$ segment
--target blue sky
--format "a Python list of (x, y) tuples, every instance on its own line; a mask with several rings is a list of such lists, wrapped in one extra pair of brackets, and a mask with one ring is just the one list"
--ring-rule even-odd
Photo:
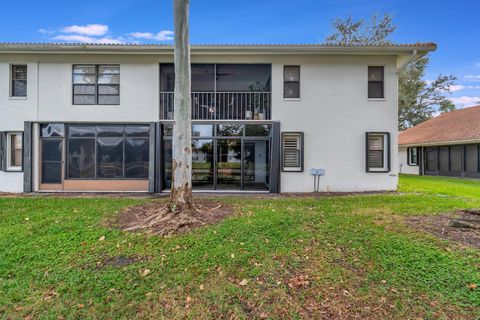
[[(476, 0), (314, 0), (246, 0), (191, 0), (191, 43), (321, 43), (331, 31), (331, 21), (335, 18), (351, 15), (355, 18), (369, 17), (374, 13), (391, 13), (398, 27), (392, 39), (397, 42), (436, 42), (440, 48), (431, 55), (431, 63), (425, 79), (432, 79), (440, 73), (456, 75), (458, 79), (452, 99), (460, 107), (470, 106), (480, 100), (480, 36), (478, 23), (480, 8), (480, 1)], [(0, 15), (0, 42), (79, 42), (83, 41), (169, 43), (173, 29), (172, 0), (88, 0), (76, 1), (54, 0), (15, 0), (3, 0)]]

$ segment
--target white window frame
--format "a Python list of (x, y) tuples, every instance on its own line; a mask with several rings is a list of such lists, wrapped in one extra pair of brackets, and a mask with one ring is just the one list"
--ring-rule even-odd
[[(7, 160), (6, 167), (6, 171), (15, 172), (21, 172), (23, 169), (23, 132), (7, 132), (6, 135), (6, 162)], [(21, 136), (22, 144), (22, 155), (21, 153), (22, 160), (22, 164), (19, 166), (12, 166), (11, 163), (11, 154), (12, 150), (11, 141), (11, 137), (14, 135), (19, 135)]]
[[(388, 132), (366, 132), (366, 172), (386, 173), (390, 172), (390, 135)], [(384, 142), (383, 151), (383, 167), (375, 167), (371, 168), (368, 163), (369, 157), (369, 136), (383, 136), (383, 144)]]
[[(281, 167), (283, 172), (303, 172), (304, 170), (304, 133), (302, 132), (293, 132), (287, 131), (281, 133), (281, 162), (282, 160)], [(299, 166), (295, 167), (289, 166), (285, 166), (284, 159), (285, 143), (284, 143), (286, 134), (287, 135), (294, 135), (298, 137), (298, 144), (299, 162)]]
[[(419, 147), (410, 147), (408, 148), (407, 149), (407, 164), (410, 166), (418, 166), (418, 165)], [(415, 149), (417, 153), (416, 154), (416, 162), (412, 162), (411, 159), (412, 159), (411, 156), (413, 149)]]

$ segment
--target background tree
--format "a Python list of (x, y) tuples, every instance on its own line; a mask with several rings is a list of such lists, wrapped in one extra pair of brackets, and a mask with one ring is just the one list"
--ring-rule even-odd
[[(451, 75), (440, 75), (433, 81), (428, 82), (424, 80), (425, 70), (429, 62), (428, 55), (411, 62), (403, 69), (399, 75), (399, 97), (398, 124), (399, 130), (403, 130), (407, 128), (418, 124), (433, 117), (436, 112), (445, 112), (455, 110), (455, 105), (448, 99), (447, 95), (451, 93), (450, 89), (457, 78)], [(369, 22), (363, 19), (355, 20), (350, 17), (343, 19), (337, 18), (332, 22), (334, 31), (326, 40), (327, 44), (347, 45), (351, 44), (360, 45), (383, 45), (393, 43), (389, 40), (389, 36), (396, 30), (391, 15), (387, 14), (380, 18), (374, 14)]]
[(193, 211), (192, 182), (192, 166), (191, 111), (191, 96), (190, 94), (191, 86), (190, 47), (189, 40), (189, 0), (174, 0), (174, 54), (175, 76), (174, 103), (174, 121), (172, 143), (172, 180), (170, 204), (170, 208), (172, 212), (176, 212)]

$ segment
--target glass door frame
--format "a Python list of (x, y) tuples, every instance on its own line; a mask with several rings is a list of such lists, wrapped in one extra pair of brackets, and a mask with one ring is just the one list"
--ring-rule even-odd
[[(195, 186), (192, 186), (194, 191), (202, 192), (203, 191), (223, 191), (227, 192), (232, 191), (248, 191), (269, 192), (272, 181), (273, 142), (275, 132), (274, 129), (274, 123), (270, 121), (261, 122), (255, 121), (192, 121), (192, 126), (199, 125), (204, 125), (213, 126), (212, 135), (206, 136), (192, 136), (192, 140), (199, 139), (211, 139), (213, 142), (213, 189), (195, 189)], [(269, 181), (268, 187), (264, 190), (245, 190), (244, 175), (244, 160), (245, 162), (244, 145), (244, 141), (267, 141), (269, 150), (268, 155), (268, 159), (269, 169), (268, 167)], [(240, 181), (240, 188), (236, 189), (219, 189), (217, 181), (218, 159), (218, 140), (240, 140), (241, 155), (240, 164), (240, 172), (241, 176)], [(160, 124), (160, 133), (161, 141), (159, 145), (161, 146), (160, 157), (161, 185), (161, 191), (168, 191), (166, 180), (166, 165), (164, 162), (164, 142), (167, 140), (171, 141), (171, 136), (165, 135), (165, 126), (173, 125), (173, 121), (162, 121)], [(241, 136), (219, 136), (217, 131), (218, 125), (240, 125), (244, 126)], [(270, 132), (268, 136), (245, 136), (245, 125), (270, 125)]]

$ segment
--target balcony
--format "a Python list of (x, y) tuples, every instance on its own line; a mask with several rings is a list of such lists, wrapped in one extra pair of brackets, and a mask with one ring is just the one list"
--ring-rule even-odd
[[(271, 92), (255, 92), (191, 92), (192, 106), (192, 120), (271, 120)], [(174, 92), (160, 92), (160, 120), (173, 120), (174, 106)]]

